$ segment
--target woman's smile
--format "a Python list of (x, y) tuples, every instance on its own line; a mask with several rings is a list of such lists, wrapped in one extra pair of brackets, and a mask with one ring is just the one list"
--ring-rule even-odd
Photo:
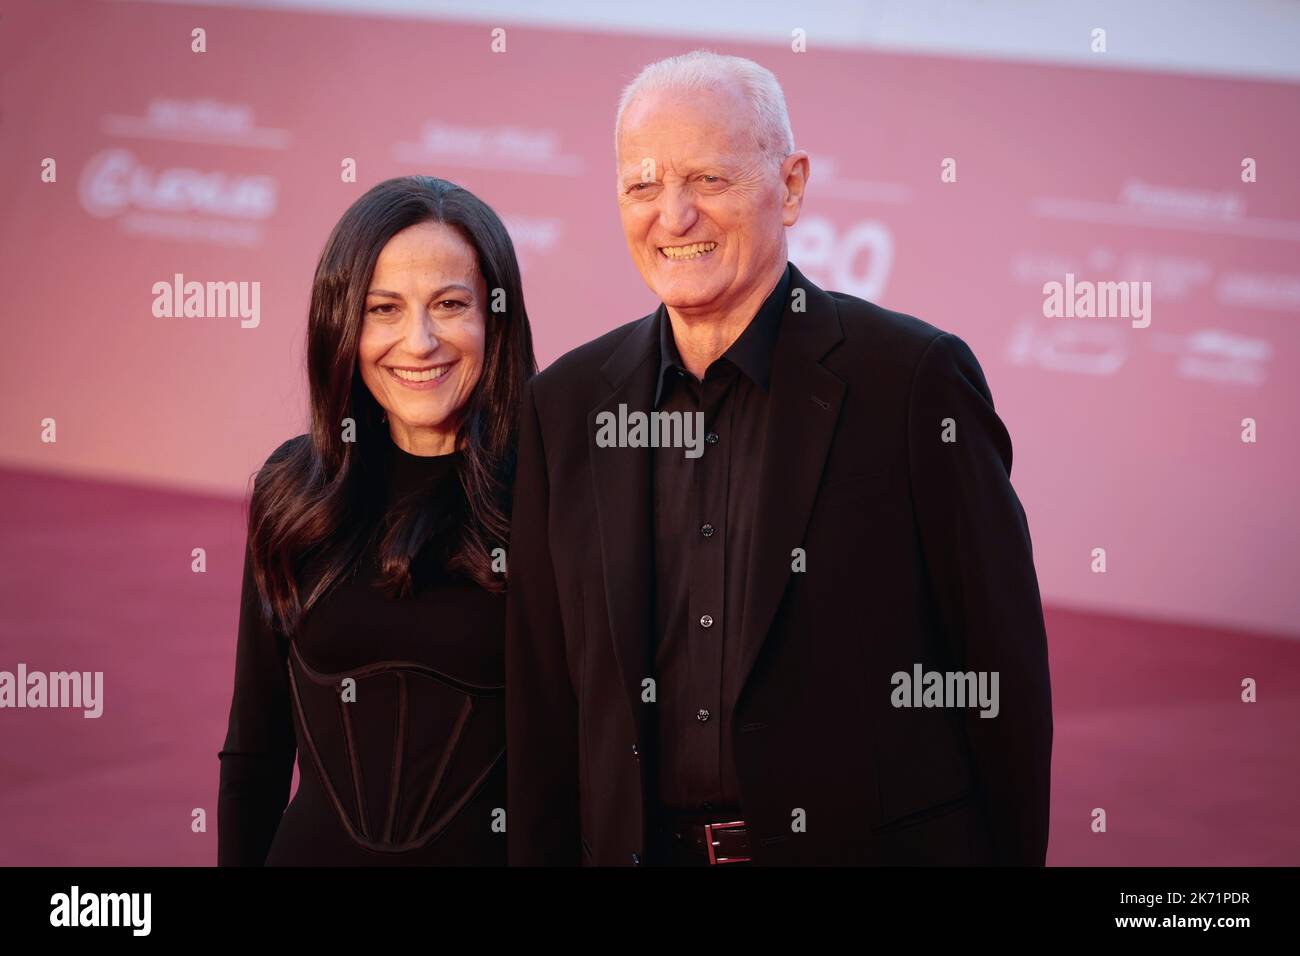
[(405, 387), (410, 389), (423, 391), (434, 389), (445, 380), (449, 371), (460, 359), (438, 365), (419, 368), (386, 367), (391, 377)]

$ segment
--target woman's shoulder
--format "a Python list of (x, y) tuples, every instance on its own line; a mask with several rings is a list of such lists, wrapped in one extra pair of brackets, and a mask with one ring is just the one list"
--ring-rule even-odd
[(255, 476), (254, 486), (260, 485), (262, 480), (272, 468), (287, 459), (305, 446), (310, 439), (309, 435), (304, 433), (282, 442), (268, 457)]
[(281, 443), (271, 454), (266, 461), (265, 465), (272, 465), (286, 458), (307, 443), (310, 436), (304, 432)]

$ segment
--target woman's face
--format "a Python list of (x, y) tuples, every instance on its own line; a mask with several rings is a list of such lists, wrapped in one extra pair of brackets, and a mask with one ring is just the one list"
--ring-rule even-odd
[(455, 450), (455, 437), (463, 408), (481, 376), (485, 349), (487, 288), (479, 270), (475, 250), (453, 227), (428, 221), (408, 228), (392, 236), (379, 255), (367, 295), (359, 346), (360, 375), (376, 400), (386, 411), (393, 440), (406, 451), (420, 455), (446, 454)]

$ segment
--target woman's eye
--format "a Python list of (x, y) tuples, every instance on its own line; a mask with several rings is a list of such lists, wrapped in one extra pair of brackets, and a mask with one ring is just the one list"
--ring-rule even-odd
[[(370, 307), (367, 313), (385, 317), (394, 316), (399, 311), (398, 307), (390, 303), (385, 303)], [(467, 308), (469, 304), (459, 300), (453, 299), (439, 300), (436, 304), (436, 309), (448, 312)]]

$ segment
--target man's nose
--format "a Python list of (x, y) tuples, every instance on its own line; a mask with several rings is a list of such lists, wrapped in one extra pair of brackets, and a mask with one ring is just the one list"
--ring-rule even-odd
[(691, 190), (681, 185), (673, 184), (665, 187), (661, 194), (660, 217), (661, 223), (665, 230), (674, 235), (685, 235), (690, 231), (698, 217), (694, 196)]

